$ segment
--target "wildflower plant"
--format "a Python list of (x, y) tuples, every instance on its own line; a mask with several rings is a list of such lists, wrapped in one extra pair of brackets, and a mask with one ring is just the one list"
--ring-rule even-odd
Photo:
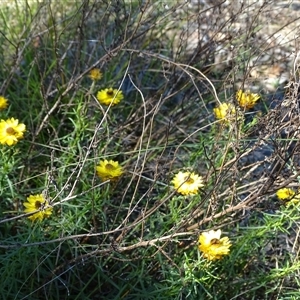
[(102, 104), (108, 106), (110, 105), (113, 106), (119, 103), (124, 97), (122, 91), (118, 91), (117, 89), (109, 88), (105, 88), (107, 89), (100, 90), (97, 94), (97, 96), (96, 96), (100, 104)]
[(100, 80), (101, 79), (103, 75), (100, 70), (101, 69), (95, 68), (93, 68), (89, 73), (89, 75), (88, 75), (91, 80), (96, 81)]
[(291, 200), (295, 195), (296, 194), (295, 191), (289, 188), (281, 188), (283, 189), (279, 189), (276, 193), (277, 197), (281, 200)]
[(18, 119), (11, 118), (9, 119), (0, 121), (0, 142), (1, 144), (10, 146), (14, 145), (21, 139), (23, 139), (25, 130), (26, 130), (26, 126), (22, 123), (21, 122), (20, 124)]
[(0, 110), (3, 110), (7, 108), (8, 106), (8, 101), (5, 97), (1, 96), (0, 97)]
[(230, 251), (231, 243), (228, 237), (222, 237), (221, 239), (221, 231), (219, 228), (217, 231), (211, 230), (210, 231), (201, 233), (199, 237), (199, 249), (202, 253), (205, 258), (209, 260), (219, 260), (223, 258), (224, 256), (228, 255)]
[(174, 187), (177, 191), (179, 193), (183, 195), (194, 195), (198, 193), (200, 188), (204, 186), (202, 177), (198, 175), (193, 172), (183, 172), (181, 171), (176, 174), (171, 182), (174, 186)]
[(117, 161), (109, 160), (101, 160), (97, 166), (96, 165), (96, 170), (98, 177), (100, 177), (102, 181), (111, 180), (115, 180), (120, 177), (123, 173), (123, 169), (119, 164)]
[(222, 103), (217, 107), (213, 109), (216, 119), (218, 119), (228, 123), (232, 122), (236, 117), (236, 110), (234, 106), (230, 103)]
[(287, 206), (289, 206), (295, 204), (299, 204), (300, 200), (300, 194), (295, 192), (293, 189), (289, 188), (282, 188), (277, 191), (276, 194), (278, 198), (279, 199), (285, 202)]
[(248, 90), (246, 91), (238, 90), (236, 94), (236, 98), (238, 102), (239, 106), (245, 109), (250, 109), (254, 107), (259, 99), (260, 99), (260, 96), (257, 94), (252, 93)]
[[(286, 205), (277, 211), (273, 183), (287, 186), (298, 181), (298, 148), (297, 132), (283, 137), (279, 134), (297, 124), (298, 82), (284, 89), (290, 104), (282, 111), (273, 108), (269, 115), (269, 102), (266, 96), (265, 108), (250, 132), (242, 123), (244, 110), (254, 107), (259, 95), (238, 91), (236, 103), (222, 102), (234, 87), (250, 85), (265, 90), (263, 81), (252, 76), (252, 70), (260, 66), (260, 59), (277, 54), (274, 47), (292, 49), (297, 43), (271, 37), (287, 36), (275, 22), (276, 34), (265, 38), (261, 31), (270, 24), (263, 19), (274, 12), (277, 1), (255, 1), (251, 4), (237, 7), (233, 1), (202, 1), (201, 10), (194, 1), (140, 1), (61, 1), (10, 1), (8, 5), (0, 5), (2, 44), (1, 93), (9, 96), (9, 102), (0, 99), (0, 110), (9, 107), (8, 112), (1, 110), (0, 133), (1, 238), (0, 247), (1, 284), (0, 293), (3, 299), (97, 299), (101, 297), (113, 299), (235, 299), (290, 298), (293, 293), (299, 298), (298, 277), (300, 265), (297, 261), (299, 216), (299, 206), (288, 208), (288, 203), (298, 199), (296, 191), (284, 191), (278, 194)], [(288, 37), (291, 41), (300, 28), (289, 17), (288, 27), (297, 30)], [(88, 66), (105, 67), (105, 76), (96, 68), (87, 73)], [(193, 166), (200, 172), (181, 170), (183, 165)], [(217, 230), (202, 231), (214, 227), (227, 229), (228, 236)], [(298, 63), (294, 61), (295, 78), (299, 78)], [(272, 61), (284, 65), (285, 55)], [(260, 150), (267, 142), (271, 155)], [(52, 200), (35, 191), (46, 190)], [(114, 106), (113, 114), (101, 106)], [(279, 161), (280, 168), (268, 168)], [(104, 159), (113, 154), (120, 159)], [(217, 55), (225, 53), (226, 57), (218, 60)], [(287, 45), (276, 45), (279, 40), (283, 40)], [(254, 114), (248, 113), (246, 123), (251, 119)], [(104, 185), (103, 181), (112, 181), (113, 185)], [(271, 55), (264, 55), (268, 49), (272, 49)], [(230, 125), (229, 130), (220, 130), (226, 125)], [(118, 106), (127, 98), (126, 105)]]
[(41, 221), (45, 218), (48, 218), (52, 213), (53, 208), (50, 206), (49, 201), (45, 199), (45, 197), (41, 194), (37, 194), (39, 195), (31, 195), (27, 198), (27, 202), (24, 202), (25, 209), (24, 212), (27, 213), (37, 212), (27, 217), (31, 220), (32, 221), (38, 220)]

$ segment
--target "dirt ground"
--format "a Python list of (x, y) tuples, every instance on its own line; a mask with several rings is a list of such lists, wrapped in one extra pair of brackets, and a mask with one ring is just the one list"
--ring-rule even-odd
[[(299, 12), (300, 6), (300, 1), (266, 1), (257, 0), (243, 1), (229, 0), (225, 1), (193, 0), (187, 5), (181, 0), (182, 7), (178, 9), (178, 18), (175, 23), (180, 24), (179, 16), (184, 12), (188, 17), (188, 22), (182, 25), (186, 27), (187, 49), (186, 54), (203, 58), (201, 51), (208, 51), (214, 55), (211, 65), (212, 70), (219, 73), (235, 71), (238, 76), (236, 86), (242, 85), (246, 88), (250, 88), (256, 91), (263, 89), (265, 93), (276, 91), (278, 87), (282, 87), (289, 79), (291, 74), (298, 63), (299, 50), (300, 20)], [(183, 39), (181, 35), (175, 35), (179, 38), (174, 42), (175, 52)], [(237, 74), (238, 63), (245, 64), (241, 74)], [(173, 34), (172, 30), (169, 34)]]

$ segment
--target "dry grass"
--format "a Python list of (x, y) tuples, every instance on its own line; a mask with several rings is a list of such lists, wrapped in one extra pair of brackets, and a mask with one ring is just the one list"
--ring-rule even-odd
[[(299, 185), (299, 73), (297, 36), (300, 24), (296, 3), (266, 1), (206, 1), (177, 2), (127, 1), (39, 2), (14, 3), (11, 8), (1, 8), (2, 20), (1, 42), (6, 51), (0, 56), (3, 63), (0, 92), (10, 98), (13, 113), (26, 123), (28, 130), (26, 140), (3, 182), (5, 202), (2, 207), (4, 230), (3, 252), (14, 249), (14, 255), (23, 258), (18, 249), (35, 251), (38, 263), (30, 274), (24, 271), (25, 282), (32, 282), (30, 294), (25, 283), (17, 289), (21, 299), (46, 296), (53, 300), (59, 294), (96, 299), (100, 293), (111, 299), (130, 299), (144, 297), (157, 282), (174, 282), (174, 290), (162, 293), (167, 285), (159, 285), (152, 297), (184, 297), (194, 289), (182, 264), (186, 252), (190, 257), (196, 254), (197, 234), (208, 228), (221, 228), (233, 235), (242, 227), (268, 226), (260, 223), (261, 213), (277, 214), (281, 206), (273, 194), (281, 187)], [(207, 293), (229, 293), (227, 299), (248, 299), (239, 297), (248, 292), (257, 299), (273, 288), (272, 281), (266, 283), (262, 278), (268, 268), (273, 268), (277, 263), (268, 261), (262, 269), (256, 258), (247, 262), (245, 249), (244, 261), (237, 263), (236, 274), (223, 265), (237, 282), (237, 287), (227, 290), (224, 285), (218, 292), (212, 282)], [(33, 238), (24, 228), (23, 196), (42, 191), (48, 194), (56, 211), (56, 217)], [(252, 110), (245, 112), (245, 122), (238, 121), (225, 128), (213, 116), (212, 108), (225, 101), (236, 105), (235, 92), (240, 88), (261, 93), (261, 103)], [(189, 169), (203, 175), (206, 185), (198, 198), (178, 198), (170, 185), (173, 174), (182, 169)], [(127, 173), (120, 181), (110, 185), (99, 183), (93, 172), (99, 158), (114, 158), (122, 162)], [(113, 86), (122, 90), (126, 97), (119, 106), (106, 109), (99, 104), (94, 94), (98, 89)], [(287, 254), (297, 252), (298, 221), (294, 219)], [(105, 75), (101, 82), (92, 86), (86, 74), (94, 67), (100, 68)], [(34, 272), (41, 272), (41, 280), (36, 285), (32, 279)], [(272, 245), (275, 250), (284, 242), (278, 238)], [(262, 290), (255, 292), (256, 282), (263, 282)], [(41, 258), (44, 252), (35, 249), (42, 246), (48, 259)], [(266, 257), (280, 255), (271, 249)], [(251, 278), (259, 268), (261, 277)], [(248, 272), (251, 280), (244, 285)], [(280, 289), (275, 288), (270, 300)], [(296, 285), (294, 280), (285, 287)], [(141, 281), (142, 274), (149, 282)], [(284, 279), (281, 288), (285, 290)]]

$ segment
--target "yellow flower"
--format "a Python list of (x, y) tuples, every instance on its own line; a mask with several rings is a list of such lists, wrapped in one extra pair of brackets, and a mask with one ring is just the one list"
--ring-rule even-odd
[(94, 81), (100, 80), (102, 78), (102, 74), (100, 70), (97, 68), (93, 68), (89, 73), (89, 78), (93, 80)]
[(108, 180), (112, 180), (117, 178), (123, 174), (123, 170), (122, 168), (117, 161), (109, 160), (111, 161), (106, 160), (102, 160), (96, 168), (97, 175), (104, 181)]
[(6, 144), (9, 146), (11, 146), (17, 143), (20, 138), (21, 140), (26, 129), (26, 126), (18, 121), (18, 119), (10, 118), (12, 119), (2, 120), (0, 122), (0, 143), (2, 144)]
[(253, 108), (258, 100), (259, 100), (260, 96), (257, 94), (250, 93), (250, 91), (243, 92), (242, 90), (238, 90), (236, 94), (236, 97), (239, 104), (242, 108), (248, 109)]
[(236, 113), (235, 107), (231, 104), (229, 103), (222, 103), (221, 105), (213, 109), (215, 116), (218, 119), (223, 119), (224, 121), (228, 121), (233, 118), (235, 117)]
[(228, 237), (219, 238), (221, 237), (221, 231), (220, 229), (216, 231), (212, 230), (211, 230), (207, 232), (203, 232), (199, 237), (199, 243), (198, 247), (201, 252), (202, 252), (204, 257), (209, 260), (216, 260), (220, 259), (224, 256), (229, 254), (230, 250), (231, 244)]
[(287, 208), (288, 207), (292, 205), (296, 205), (299, 204), (300, 200), (299, 194), (298, 196), (297, 196), (286, 203)]
[(281, 200), (288, 200), (292, 199), (295, 195), (295, 193), (292, 189), (288, 188), (281, 188), (283, 189), (279, 189), (276, 193), (277, 197)]
[(111, 88), (107, 88), (103, 90), (102, 90), (97, 93), (97, 98), (100, 103), (108, 106), (109, 105), (111, 104), (112, 106), (118, 104), (124, 97), (122, 91), (117, 91), (119, 90)]
[(52, 213), (52, 207), (49, 207), (49, 203), (44, 197), (41, 193), (37, 195), (30, 195), (27, 199), (28, 202), (25, 202), (24, 205), (26, 208), (23, 212), (30, 213), (39, 210), (39, 211), (32, 215), (28, 217), (30, 220), (34, 221), (37, 219), (41, 221), (45, 218), (49, 217)]
[(285, 201), (287, 207), (293, 204), (298, 204), (300, 201), (300, 194), (296, 194), (292, 189), (288, 188), (281, 188), (283, 189), (279, 189), (276, 193), (277, 197), (281, 200)]
[(1, 96), (0, 97), (0, 110), (5, 110), (3, 109), (7, 108), (8, 104), (8, 101), (5, 97)]
[(171, 182), (174, 186), (178, 193), (182, 194), (183, 195), (193, 195), (198, 193), (199, 188), (204, 186), (202, 177), (194, 173), (188, 172), (180, 172), (175, 175), (175, 176)]

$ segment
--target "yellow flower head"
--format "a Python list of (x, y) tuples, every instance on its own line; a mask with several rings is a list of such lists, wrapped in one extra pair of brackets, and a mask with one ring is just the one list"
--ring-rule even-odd
[(2, 110), (6, 109), (8, 105), (8, 101), (5, 97), (1, 96), (0, 97), (0, 110)]
[(106, 160), (102, 160), (96, 168), (97, 175), (104, 181), (108, 180), (112, 180), (117, 178), (123, 174), (123, 170), (122, 168), (117, 161), (109, 160), (111, 161)]
[(202, 177), (194, 173), (188, 172), (180, 172), (175, 175), (175, 176), (171, 182), (174, 186), (178, 193), (182, 194), (183, 195), (193, 195), (198, 193), (199, 188), (204, 186)]
[(111, 88), (107, 88), (103, 90), (102, 90), (97, 93), (97, 98), (100, 103), (108, 106), (109, 105), (111, 104), (112, 106), (118, 104), (124, 97), (122, 91), (117, 91), (119, 90)]
[(235, 117), (236, 113), (235, 107), (230, 103), (222, 103), (221, 105), (213, 109), (215, 116), (217, 119), (221, 119), (225, 121), (229, 121), (231, 119)]
[(281, 188), (283, 189), (279, 189), (276, 193), (277, 197), (281, 200), (290, 200), (295, 196), (295, 192), (292, 189), (288, 188)]
[(102, 78), (102, 74), (100, 70), (97, 68), (93, 68), (89, 73), (89, 75), (88, 75), (90, 79), (92, 79), (94, 81), (100, 80)]
[(300, 201), (300, 194), (296, 194), (292, 189), (288, 188), (281, 188), (283, 189), (279, 189), (276, 193), (277, 197), (281, 200), (285, 201), (287, 206), (287, 207), (293, 204), (298, 204)]
[(216, 260), (220, 259), (224, 256), (229, 254), (230, 250), (231, 244), (228, 237), (219, 238), (221, 237), (221, 231), (220, 229), (216, 231), (212, 230), (211, 230), (207, 232), (203, 232), (199, 237), (199, 243), (198, 247), (201, 252), (202, 252), (204, 257), (209, 260)]
[(18, 119), (10, 118), (12, 119), (2, 120), (0, 122), (0, 143), (4, 145), (5, 143), (9, 146), (11, 146), (17, 143), (20, 138), (21, 140), (26, 129), (26, 126), (18, 121)]
[(33, 221), (37, 220), (37, 219), (41, 221), (45, 218), (49, 217), (52, 213), (52, 207), (49, 207), (49, 203), (44, 197), (41, 193), (37, 195), (30, 195), (27, 199), (28, 202), (25, 202), (24, 205), (26, 208), (23, 212), (30, 213), (39, 210), (39, 211), (32, 215), (28, 217), (29, 219)]
[(250, 91), (243, 92), (242, 90), (238, 90), (236, 94), (236, 97), (239, 104), (242, 108), (247, 109), (253, 108), (258, 100), (259, 100), (260, 96), (257, 94), (250, 93)]

